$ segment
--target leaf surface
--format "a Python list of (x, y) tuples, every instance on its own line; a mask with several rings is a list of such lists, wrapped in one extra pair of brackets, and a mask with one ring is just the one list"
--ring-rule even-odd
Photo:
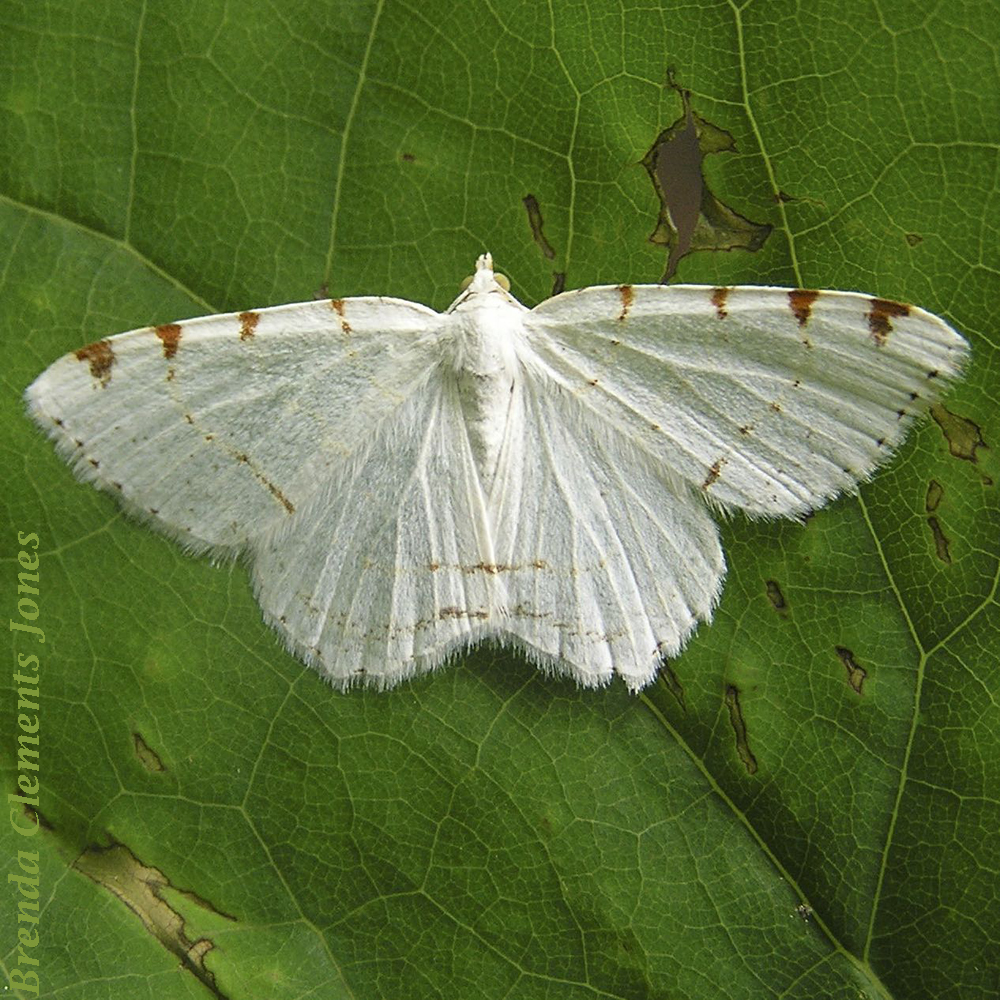
[[(18, 533), (38, 535), (41, 645), (30, 632), (9, 632), (10, 657), (40, 656), (41, 833), (29, 840), (3, 828), (8, 872), (39, 852), (41, 994), (72, 998), (302, 997), (763, 998), (988, 998), (1000, 991), (1000, 755), (998, 415), (997, 143), (998, 45), (989, 4), (666, 4), (635, 9), (608, 2), (497, 5), (304, 2), (142, 5), (36, 1), (3, 6), (0, 16), (0, 221), (0, 312), (3, 316), (4, 608), (17, 619)], [(734, 136), (737, 150), (704, 158), (706, 181), (727, 206), (775, 227), (759, 252), (696, 253), (681, 260), (676, 280), (857, 289), (922, 305), (953, 323), (974, 345), (969, 375), (875, 480), (801, 524), (728, 521), (723, 530), (730, 575), (716, 617), (642, 698), (545, 679), (518, 658), (485, 646), (457, 665), (388, 693), (337, 693), (285, 653), (260, 619), (244, 567), (198, 560), (121, 514), (112, 499), (78, 483), (23, 413), (22, 389), (60, 354), (117, 331), (201, 314), (329, 295), (391, 294), (445, 308), (478, 253), (488, 248), (527, 305), (545, 298), (560, 273), (568, 286), (659, 279), (665, 251), (648, 241), (660, 207), (640, 159), (680, 110), (678, 93), (663, 86), (670, 65), (698, 115)], [(0, 759), (7, 789), (17, 789), (18, 693), (8, 684)], [(18, 967), (14, 886), (0, 918), (0, 956), (7, 971)], [(986, 447), (948, 447), (971, 422)]]

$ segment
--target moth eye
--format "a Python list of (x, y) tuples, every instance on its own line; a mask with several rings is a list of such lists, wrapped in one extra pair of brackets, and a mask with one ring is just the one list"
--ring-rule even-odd
[[(508, 277), (501, 273), (494, 273), (493, 277), (499, 286), (505, 291), (510, 291), (510, 282)], [(460, 283), (460, 291), (466, 290), (470, 285), (473, 280), (473, 276), (468, 276)]]

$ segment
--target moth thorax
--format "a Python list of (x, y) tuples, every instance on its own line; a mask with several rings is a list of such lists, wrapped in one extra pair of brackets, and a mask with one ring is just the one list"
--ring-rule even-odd
[(456, 366), (456, 371), (461, 409), (473, 456), (484, 492), (488, 495), (492, 487), (510, 419), (515, 411), (518, 392), (517, 363), (510, 331), (484, 317), (487, 321), (463, 324), (460, 352)]

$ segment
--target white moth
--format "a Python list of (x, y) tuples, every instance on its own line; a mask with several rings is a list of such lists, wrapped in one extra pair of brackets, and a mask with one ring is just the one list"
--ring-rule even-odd
[(485, 253), (464, 290), (443, 315), (417, 303), (386, 297), (360, 297), (293, 304), (136, 330), (92, 344), (58, 360), (25, 391), (31, 414), (82, 478), (117, 493), (126, 507), (194, 552), (248, 556), (258, 602), (291, 651), (340, 688), (361, 681), (383, 688), (436, 666), (473, 644), (491, 638), (517, 647), (538, 665), (594, 687), (619, 674), (634, 692), (653, 680), (662, 657), (677, 655), (698, 623), (711, 617), (726, 568), (711, 507), (759, 516), (799, 516), (870, 476), (963, 365), (969, 346), (948, 324), (919, 308), (855, 293), (758, 287), (598, 286), (562, 293), (529, 310), (515, 299)]

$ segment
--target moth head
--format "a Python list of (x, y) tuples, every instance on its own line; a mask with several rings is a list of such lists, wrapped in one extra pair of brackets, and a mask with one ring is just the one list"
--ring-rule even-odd
[(505, 291), (510, 291), (510, 282), (506, 275), (494, 272), (491, 253), (486, 252), (477, 259), (476, 266), (476, 273), (467, 277), (461, 282), (460, 290), (465, 291), (476, 281), (478, 290), (488, 290), (490, 278)]

